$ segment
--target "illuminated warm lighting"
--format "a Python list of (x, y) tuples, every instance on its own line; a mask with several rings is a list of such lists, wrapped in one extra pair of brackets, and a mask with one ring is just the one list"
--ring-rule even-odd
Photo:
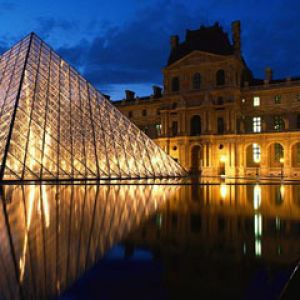
[(44, 211), (45, 224), (47, 228), (50, 226), (50, 220), (49, 203), (48, 196), (46, 190), (46, 186), (44, 185), (42, 185), (42, 196), (40, 200), (41, 202), (42, 200), (43, 213)]
[(259, 145), (255, 143), (252, 146), (253, 156), (253, 160), (256, 164), (260, 163), (261, 157), (260, 145)]
[(261, 204), (261, 189), (260, 185), (256, 184), (254, 187), (253, 200), (254, 209), (256, 210), (260, 208)]
[(261, 237), (262, 235), (263, 226), (262, 223), (262, 215), (260, 214), (255, 214), (254, 219), (254, 229), (255, 237)]
[(262, 246), (261, 241), (260, 239), (256, 239), (255, 242), (255, 254), (258, 258), (259, 257), (262, 255)]
[[(144, 134), (111, 103), (78, 73), (64, 61), (48, 46), (33, 33), (12, 48), (16, 55), (10, 55), (10, 50), (2, 56), (1, 62), (5, 62), (7, 72), (2, 77), (0, 82), (8, 82), (8, 90), (0, 95), (0, 102), (4, 103), (2, 109), (8, 117), (1, 123), (3, 133), (2, 137), (11, 139), (10, 141), (4, 140), (0, 143), (10, 145), (5, 156), (5, 160), (2, 165), (3, 171), (3, 180), (42, 179), (74, 179), (74, 177), (90, 179), (112, 178), (129, 179), (135, 177), (155, 178), (160, 177), (174, 177), (186, 175), (185, 170), (148, 137)], [(11, 70), (8, 66), (16, 65), (15, 69), (24, 70), (24, 79), (20, 87), (21, 92), (18, 96), (18, 91), (10, 81), (13, 77)], [(30, 63), (23, 65), (23, 58), (27, 52)], [(61, 80), (56, 81), (55, 74), (60, 74)], [(14, 114), (18, 106), (20, 113)], [(16, 114), (14, 122), (10, 118)], [(7, 134), (12, 129), (13, 135)], [(34, 80), (41, 77), (43, 80)], [(16, 81), (21, 80), (16, 77)], [(49, 77), (49, 68), (51, 72)]]
[(228, 186), (224, 183), (223, 182), (220, 186), (220, 195), (222, 199), (225, 199), (227, 195), (227, 192)]
[(220, 158), (220, 162), (225, 163), (226, 161), (227, 160), (225, 155), (221, 155)]
[(282, 183), (280, 186), (280, 193), (281, 199), (284, 199), (285, 187)]
[(28, 242), (28, 234), (30, 226), (32, 219), (32, 213), (34, 204), (35, 196), (35, 191), (36, 187), (33, 185), (30, 186), (29, 197), (29, 206), (28, 210), (26, 226), (25, 231), (25, 235), (22, 253), (21, 257), (19, 262), (20, 272), (19, 276), (20, 282), (23, 282), (25, 270), (26, 260), (26, 254)]
[(279, 161), (282, 165), (284, 162), (284, 158), (282, 156)]
[(260, 106), (260, 97), (256, 96), (254, 96), (253, 99), (253, 106)]

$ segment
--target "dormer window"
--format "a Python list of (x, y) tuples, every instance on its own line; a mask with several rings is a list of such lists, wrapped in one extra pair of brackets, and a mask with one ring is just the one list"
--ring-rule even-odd
[(180, 82), (178, 77), (173, 77), (172, 82), (172, 91), (175, 92), (179, 91), (180, 89)]
[(221, 69), (217, 71), (216, 76), (216, 84), (217, 86), (221, 86), (225, 84), (225, 71), (222, 69)]
[(195, 73), (193, 76), (193, 89), (200, 89), (201, 85), (201, 77), (200, 73)]

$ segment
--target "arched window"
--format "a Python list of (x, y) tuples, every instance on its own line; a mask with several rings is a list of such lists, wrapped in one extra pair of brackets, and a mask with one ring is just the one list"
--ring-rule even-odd
[(172, 91), (175, 92), (180, 90), (180, 82), (178, 77), (174, 77), (172, 80)]
[(225, 71), (222, 69), (221, 69), (217, 71), (216, 76), (216, 85), (219, 86), (224, 85), (225, 83)]
[(197, 145), (193, 147), (191, 153), (191, 170), (193, 174), (197, 174), (201, 172), (200, 171), (203, 159), (203, 149), (199, 146)]
[(249, 145), (246, 149), (246, 166), (249, 167), (257, 167), (261, 160), (261, 149), (259, 144), (253, 143), (255, 144)]
[(200, 89), (201, 85), (201, 77), (200, 73), (195, 73), (193, 76), (193, 89)]
[(199, 115), (196, 115), (192, 117), (190, 123), (190, 130), (191, 136), (197, 136), (201, 134), (201, 119)]
[(293, 167), (300, 167), (300, 143), (295, 144), (292, 148), (292, 163)]
[(281, 160), (284, 156), (284, 150), (281, 144), (277, 143), (275, 143), (274, 146), (274, 159), (276, 162), (280, 162), (280, 158)]
[(269, 150), (270, 167), (276, 167), (278, 168), (283, 166), (284, 162), (284, 149), (282, 145), (278, 143), (273, 143), (275, 144), (270, 145)]

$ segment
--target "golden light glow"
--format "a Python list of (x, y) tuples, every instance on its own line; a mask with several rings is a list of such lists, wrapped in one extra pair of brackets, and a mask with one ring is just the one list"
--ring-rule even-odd
[(28, 242), (28, 234), (32, 218), (32, 215), (35, 197), (35, 188), (37, 188), (33, 185), (30, 186), (29, 197), (29, 205), (27, 219), (26, 225), (24, 242), (23, 246), (22, 255), (19, 262), (20, 272), (19, 278), (20, 282), (23, 282), (25, 269), (26, 261), (26, 254)]
[(281, 164), (284, 164), (284, 158), (282, 156), (279, 161), (280, 161)]
[(225, 155), (221, 155), (220, 158), (220, 162), (225, 163), (227, 159), (227, 157)]
[(254, 208), (256, 211), (259, 207), (260, 209), (261, 203), (261, 189), (260, 185), (256, 184), (254, 188), (253, 199), (254, 197), (253, 202)]
[[(129, 179), (135, 177), (173, 177), (186, 175), (186, 171), (154, 142), (144, 134), (132, 123), (75, 70), (54, 53), (52, 49), (34, 35), (30, 35), (30, 42), (23, 47), (23, 40), (15, 46), (20, 57), (16, 57), (12, 60), (7, 56), (7, 65), (23, 64), (22, 59), (27, 51), (32, 65), (17, 65), (16, 69), (24, 69), (24, 78), (19, 96), (13, 85), (8, 81), (15, 77), (8, 71), (3, 80), (8, 82), (8, 90), (2, 95), (3, 111), (7, 111), (7, 116), (1, 125), (5, 132), (1, 137), (12, 140), (3, 140), (2, 144), (10, 144), (4, 165), (4, 180), (31, 179), (74, 179), (78, 178), (95, 179), (100, 177), (104, 179), (113, 178)], [(16, 120), (12, 122), (13, 111), (17, 106), (10, 98), (17, 102), (21, 112), (16, 114)], [(13, 123), (13, 136), (5, 133)], [(25, 47), (35, 47), (34, 51)], [(59, 81), (55, 74), (60, 74)]]
[(228, 190), (228, 186), (224, 183), (223, 182), (220, 186), (220, 195), (223, 200), (226, 198)]
[(260, 164), (260, 158), (256, 157), (254, 158), (254, 162), (258, 164), (259, 162)]
[(280, 193), (282, 200), (284, 198), (285, 188), (285, 187), (282, 183), (280, 186)]

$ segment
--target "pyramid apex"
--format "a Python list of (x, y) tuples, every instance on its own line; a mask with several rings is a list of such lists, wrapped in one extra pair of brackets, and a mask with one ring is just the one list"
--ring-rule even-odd
[(33, 32), (32, 32), (14, 46), (13, 52), (9, 50), (5, 53), (1, 62), (6, 71), (0, 79), (9, 83), (4, 93), (0, 93), (0, 98), (5, 114), (0, 114), (1, 133), (0, 162), (0, 180), (72, 180), (119, 179), (166, 178), (186, 175), (185, 171), (153, 141), (142, 132), (100, 93), (83, 77)]

